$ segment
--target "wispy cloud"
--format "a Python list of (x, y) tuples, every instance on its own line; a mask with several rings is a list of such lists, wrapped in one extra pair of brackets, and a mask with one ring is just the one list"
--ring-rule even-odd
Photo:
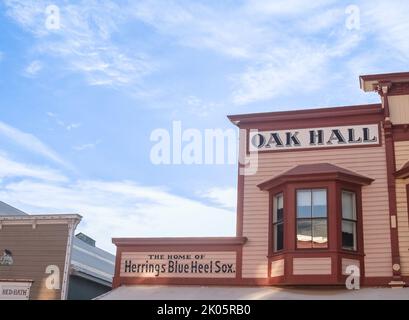
[(409, 58), (409, 42), (408, 38), (409, 26), (409, 21), (408, 17), (409, 13), (409, 9), (408, 2), (404, 0), (392, 0), (387, 2), (381, 1), (370, 1), (366, 0), (361, 3), (360, 6), (362, 16), (361, 20), (363, 25), (363, 31), (369, 34), (380, 42), (383, 47), (393, 50), (393, 56), (407, 62)]
[(25, 69), (25, 75), (29, 77), (33, 77), (35, 76), (42, 70), (43, 66), (41, 62), (37, 60), (33, 60)]
[[(43, 181), (22, 180), (22, 181), (3, 184), (0, 190), (0, 199), (15, 205), (30, 213), (79, 213), (83, 215), (83, 221), (77, 229), (88, 234), (97, 240), (98, 245), (105, 249), (112, 251), (111, 237), (185, 236), (234, 236), (235, 224), (235, 215), (233, 210), (228, 210), (207, 205), (199, 201), (195, 201), (188, 198), (175, 195), (162, 188), (150, 186), (144, 186), (131, 181), (110, 181), (80, 180), (62, 185)], [(203, 228), (203, 226), (213, 226), (210, 228)]]
[(235, 188), (229, 187), (223, 188), (217, 187), (213, 187), (215, 188), (210, 188), (209, 190), (202, 192), (199, 193), (200, 196), (211, 201), (213, 203), (223, 208), (231, 209), (235, 209), (236, 208), (237, 200), (237, 189)]
[(0, 135), (7, 137), (11, 141), (22, 147), (27, 150), (43, 156), (46, 158), (67, 168), (73, 168), (65, 161), (53, 150), (32, 134), (24, 132), (5, 123), (0, 121)]
[(154, 64), (146, 54), (128, 50), (126, 46), (116, 45), (111, 35), (118, 30), (118, 24), (123, 23), (127, 12), (114, 1), (80, 1), (76, 4), (69, 4), (64, 1), (56, 1), (60, 15), (60, 28), (56, 30), (48, 30), (45, 25), (46, 19), (45, 9), (50, 3), (44, 0), (5, 0), (8, 15), (14, 19), (22, 28), (36, 36), (37, 43), (34, 48), (39, 53), (57, 58), (65, 62), (60, 71), (69, 70), (83, 74), (90, 85), (119, 86), (138, 85), (141, 78), (149, 74), (155, 69)]
[(56, 123), (61, 127), (62, 127), (68, 131), (79, 128), (82, 124), (78, 122), (70, 123), (66, 123), (65, 121), (61, 120), (59, 116), (56, 114), (52, 112), (46, 112), (47, 116), (55, 120)]
[(83, 151), (91, 149), (93, 149), (102, 141), (98, 140), (92, 143), (87, 143), (79, 145), (73, 147), (74, 150), (79, 151)]
[(0, 153), (0, 179), (7, 178), (30, 178), (44, 180), (48, 181), (63, 182), (68, 180), (67, 178), (56, 170), (49, 168), (28, 164), (23, 163), (13, 160), (4, 153)]

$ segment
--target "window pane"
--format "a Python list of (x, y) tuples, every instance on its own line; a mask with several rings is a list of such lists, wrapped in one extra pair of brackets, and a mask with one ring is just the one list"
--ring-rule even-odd
[(355, 193), (344, 191), (342, 193), (342, 217), (346, 219), (355, 220), (356, 220), (356, 208)]
[(274, 197), (273, 219), (273, 223), (275, 223), (283, 220), (283, 194), (279, 194)]
[(311, 190), (300, 190), (298, 191), (297, 192), (297, 217), (300, 218), (307, 218), (311, 217)]
[(283, 249), (284, 239), (283, 229), (284, 225), (281, 223), (274, 225), (274, 233), (275, 237), (274, 246), (274, 251), (278, 251)]
[(313, 190), (312, 193), (312, 217), (326, 217), (327, 215), (327, 201), (326, 190)]
[(312, 223), (313, 241), (313, 248), (326, 248), (327, 246), (328, 239), (327, 238), (327, 220), (325, 219), (312, 219)]
[(352, 250), (356, 250), (356, 222), (346, 221), (342, 221), (342, 245), (343, 249)]
[(312, 246), (311, 221), (310, 219), (300, 219), (298, 220), (297, 221), (297, 248), (311, 248)]

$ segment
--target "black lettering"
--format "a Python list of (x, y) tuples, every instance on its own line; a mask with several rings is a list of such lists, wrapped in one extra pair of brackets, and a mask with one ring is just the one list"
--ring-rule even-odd
[(125, 266), (124, 270), (125, 274), (127, 272), (133, 272), (131, 271), (133, 264), (132, 265), (132, 261), (129, 260), (125, 260)]
[[(316, 130), (311, 130), (309, 131), (310, 137), (310, 145), (321, 144), (323, 144), (323, 130), (319, 130), (315, 131)], [(316, 140), (317, 138), (317, 142)]]
[(333, 139), (334, 140), (338, 140), (338, 144), (346, 143), (345, 139), (339, 129), (333, 129), (330, 137), (328, 141), (327, 140), (327, 144), (332, 144)]
[(348, 129), (348, 142), (351, 143), (357, 143), (362, 142), (362, 138), (360, 137), (357, 139), (355, 139), (355, 130), (353, 128), (349, 128), (351, 129)]
[(377, 141), (377, 137), (375, 136), (371, 137), (373, 138), (369, 138), (370, 136), (370, 132), (369, 128), (363, 128), (363, 141), (366, 142), (375, 142)]
[(293, 133), (293, 134), (290, 132), (286, 132), (286, 146), (292, 146), (293, 143), (295, 147), (296, 146), (300, 146), (301, 144), (297, 137), (298, 133), (298, 132)]
[(171, 260), (169, 260), (168, 263), (168, 273), (173, 273), (175, 268), (174, 266), (174, 262)]
[(265, 137), (261, 134), (257, 134), (252, 137), (251, 142), (254, 147), (259, 148), (263, 147), (266, 141), (265, 142)]
[(271, 133), (270, 137), (266, 145), (266, 147), (268, 147), (270, 148), (273, 143), (278, 147), (283, 147), (283, 143), (280, 137), (277, 133)]
[(198, 262), (196, 261), (192, 261), (191, 264), (191, 272), (193, 273), (197, 273), (198, 269)]

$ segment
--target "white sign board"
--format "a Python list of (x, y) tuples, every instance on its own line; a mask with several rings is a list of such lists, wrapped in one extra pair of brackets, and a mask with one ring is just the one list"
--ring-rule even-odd
[(376, 145), (380, 144), (379, 129), (379, 124), (369, 124), (365, 125), (345, 126), (297, 129), (270, 131), (263, 131), (251, 130), (249, 136), (249, 151), (277, 151), (316, 148), (330, 148), (346, 146), (353, 146)]
[(0, 300), (28, 300), (30, 294), (31, 282), (0, 282)]
[(121, 258), (121, 269), (120, 273), (121, 277), (133, 277), (156, 278), (160, 277), (171, 278), (226, 278), (232, 278), (236, 277), (236, 252), (232, 251), (222, 252), (215, 252), (123, 252)]

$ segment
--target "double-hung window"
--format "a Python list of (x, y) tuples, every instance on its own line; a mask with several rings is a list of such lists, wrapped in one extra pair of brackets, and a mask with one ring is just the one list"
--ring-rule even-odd
[(304, 189), (302, 190), (297, 190), (296, 195), (296, 208), (297, 228), (296, 243), (298, 248), (327, 248), (328, 241), (327, 232), (327, 189)]
[(274, 247), (274, 252), (281, 251), (284, 247), (284, 215), (283, 198), (283, 194), (281, 193), (276, 195), (275, 195), (273, 199), (274, 202), (273, 207), (273, 235), (274, 239), (273, 243)]
[(354, 192), (346, 191), (342, 191), (342, 248), (348, 250), (353, 250), (353, 251), (357, 250), (357, 238), (356, 234), (357, 226), (356, 201), (356, 195)]

